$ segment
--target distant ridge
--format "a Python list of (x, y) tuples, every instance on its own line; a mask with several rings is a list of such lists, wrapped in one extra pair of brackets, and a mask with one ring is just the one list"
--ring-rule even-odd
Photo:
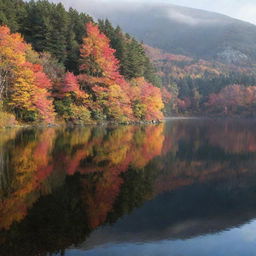
[(145, 43), (157, 48), (176, 54), (180, 54), (194, 57), (220, 61), (225, 63), (242, 64), (249, 64), (256, 63), (256, 26), (250, 23), (242, 21), (220, 14), (202, 10), (184, 7), (168, 4), (148, 4), (139, 6), (136, 8), (128, 8), (112, 10), (108, 9), (103, 13), (95, 14), (100, 18), (109, 18), (114, 24), (119, 25), (126, 31)]

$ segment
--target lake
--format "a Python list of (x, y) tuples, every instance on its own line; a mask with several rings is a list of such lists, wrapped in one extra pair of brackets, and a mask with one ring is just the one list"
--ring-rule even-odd
[(255, 254), (256, 246), (256, 120), (246, 120), (176, 119), (157, 125), (119, 126), (97, 127), (90, 126), (81, 128), (13, 129), (0, 132), (0, 256), (40, 256), (44, 255), (59, 256), (199, 256), (250, 256)]

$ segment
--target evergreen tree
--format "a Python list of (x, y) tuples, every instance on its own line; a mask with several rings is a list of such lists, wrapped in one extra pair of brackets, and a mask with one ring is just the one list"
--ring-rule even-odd
[(25, 4), (22, 0), (0, 0), (0, 25), (6, 25), (10, 28), (12, 32), (16, 32), (20, 30), (22, 28), (25, 18), (26, 20), (27, 15), (26, 11)]
[(67, 58), (65, 62), (65, 65), (67, 69), (77, 74), (79, 73), (79, 68), (80, 45), (82, 44), (83, 38), (85, 35), (85, 31), (84, 27), (87, 22), (93, 21), (91, 17), (82, 13), (80, 14), (75, 10), (71, 8), (70, 8), (68, 12), (68, 21), (67, 48)]
[(156, 74), (156, 70), (155, 70), (145, 52), (142, 44), (135, 39), (130, 37), (128, 34), (124, 34), (119, 26), (115, 28), (111, 24), (108, 19), (104, 20), (98, 20), (100, 31), (107, 35), (110, 40), (110, 44), (112, 48), (116, 50), (115, 54), (116, 58), (120, 61), (120, 73), (127, 79), (131, 79), (141, 77), (145, 77), (147, 81), (157, 86), (161, 87), (161, 81)]

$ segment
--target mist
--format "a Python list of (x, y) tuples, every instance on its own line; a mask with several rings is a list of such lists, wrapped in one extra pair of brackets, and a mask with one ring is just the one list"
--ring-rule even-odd
[[(71, 7), (81, 12), (87, 13), (96, 19), (103, 19), (107, 18), (117, 25), (116, 16), (120, 16), (123, 12), (124, 14), (130, 13), (130, 14), (147, 11), (152, 11), (152, 15), (156, 17), (158, 16), (165, 17), (169, 19), (178, 23), (185, 24), (192, 26), (200, 25), (205, 24), (218, 23), (220, 20), (209, 17), (202, 17), (193, 15), (194, 11), (190, 12), (190, 8), (183, 9), (179, 9), (179, 7), (169, 3), (171, 2), (166, 0), (158, 1), (152, 0), (146, 1), (126, 0), (121, 2), (116, 0), (96, 0), (92, 1), (88, 0), (79, 0), (75, 1), (69, 0), (63, 0), (61, 1), (67, 9)], [(52, 2), (57, 3), (60, 1), (58, 0), (52, 0)]]
[[(154, 1), (142, 1), (128, 0), (124, 1), (112, 0), (111, 1), (107, 0), (78, 0), (74, 1), (70, 0), (52, 0), (53, 3), (57, 3), (61, 2), (67, 9), (71, 7), (79, 11), (80, 12), (85, 12), (89, 14), (95, 18), (107, 18), (110, 13), (120, 11), (127, 11), (125, 12), (133, 11), (148, 6), (152, 4), (155, 4)], [(159, 1), (163, 3), (166, 1), (162, 0), (164, 1)]]
[[(108, 17), (109, 13), (120, 11), (133, 11), (140, 8), (145, 8), (151, 6), (157, 5), (172, 4), (177, 5), (214, 12), (220, 13), (234, 18), (243, 20), (251, 23), (256, 24), (256, 4), (254, 0), (234, 1), (236, 0), (217, 0), (213, 2), (209, 0), (197, 0), (193, 1), (189, 0), (145, 0), (127, 0), (123, 1), (113, 0), (75, 0), (77, 1), (69, 0), (51, 0), (52, 2), (57, 3), (62, 2), (66, 8), (72, 7), (76, 9), (81, 12), (86, 12), (95, 18), (103, 18)], [(195, 25), (203, 21), (190, 17), (190, 15), (175, 12), (175, 13), (169, 12), (168, 14), (172, 19), (176, 19), (177, 22), (183, 22), (191, 25)]]

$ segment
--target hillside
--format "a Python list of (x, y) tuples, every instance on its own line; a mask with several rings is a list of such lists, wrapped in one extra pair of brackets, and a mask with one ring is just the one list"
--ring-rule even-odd
[(122, 123), (158, 120), (163, 119), (163, 107), (162, 96), (160, 88), (154, 86), (157, 77), (149, 59), (144, 52), (143, 46), (129, 35), (114, 27), (108, 22), (95, 23), (91, 17), (84, 13), (80, 13), (73, 9), (66, 10), (61, 3), (55, 4), (46, 0), (42, 1), (0, 0), (0, 127), (12, 126), (18, 122), (55, 124), (56, 123), (80, 124), (99, 123), (108, 121)]
[(160, 49), (144, 45), (145, 51), (152, 61), (157, 70), (163, 86), (163, 98), (165, 102), (165, 107), (166, 115), (183, 112), (198, 114), (207, 112), (207, 116), (211, 112), (230, 115), (235, 113), (239, 115), (247, 115), (254, 116), (255, 109), (254, 104), (256, 98), (254, 97), (256, 86), (256, 70), (255, 65), (247, 65), (247, 66), (231, 64), (226, 64), (219, 61), (207, 60), (169, 53)]
[(121, 8), (113, 10), (107, 10), (102, 13), (96, 11), (96, 15), (100, 18), (109, 18), (114, 24), (119, 25), (128, 33), (143, 41), (151, 46), (162, 49), (168, 52), (206, 59), (212, 59), (221, 61), (227, 63), (251, 64), (252, 62), (256, 62), (256, 26), (246, 22), (231, 18), (227, 16), (211, 12), (161, 3), (162, 4), (149, 4), (145, 6), (139, 6), (136, 8)]
[[(112, 10), (103, 6), (94, 13), (89, 11), (89, 14), (99, 18), (108, 18), (112, 21), (100, 19), (97, 24), (93, 22), (93, 18), (86, 13), (80, 13), (74, 9), (66, 10), (61, 3), (57, 4), (44, 1), (0, 0), (0, 23), (2, 32), (0, 58), (9, 60), (0, 72), (4, 79), (6, 72), (14, 72), (17, 79), (29, 71), (33, 73), (32, 77), (25, 77), (26, 84), (20, 85), (18, 80), (12, 81), (10, 75), (7, 82), (0, 84), (4, 99), (4, 111), (15, 115), (16, 119), (27, 122), (60, 120), (73, 123), (90, 122), (100, 122), (104, 120), (134, 121), (143, 120), (157, 120), (163, 117), (161, 111), (164, 107), (164, 115), (219, 115), (256, 116), (256, 26), (222, 15), (205, 11), (171, 5), (122, 5), (115, 6)], [(21, 68), (16, 75), (16, 69), (8, 70), (9, 63), (18, 50), (22, 58), (21, 62), (17, 59), (14, 66)], [(38, 87), (44, 90), (37, 99), (31, 91), (30, 84), (38, 94)], [(10, 119), (15, 121), (14, 117), (3, 115), (0, 119), (0, 125)], [(20, 88), (27, 93), (20, 97)], [(143, 40), (144, 45), (132, 37)], [(43, 75), (46, 79), (35, 79)], [(121, 25), (114, 27), (111, 22)], [(107, 89), (107, 98), (103, 95)], [(87, 25), (91, 23), (88, 33)], [(31, 52), (30, 43), (34, 51)], [(29, 79), (35, 81), (34, 85)], [(39, 101), (40, 96), (45, 95)], [(91, 39), (94, 43), (92, 48)]]

